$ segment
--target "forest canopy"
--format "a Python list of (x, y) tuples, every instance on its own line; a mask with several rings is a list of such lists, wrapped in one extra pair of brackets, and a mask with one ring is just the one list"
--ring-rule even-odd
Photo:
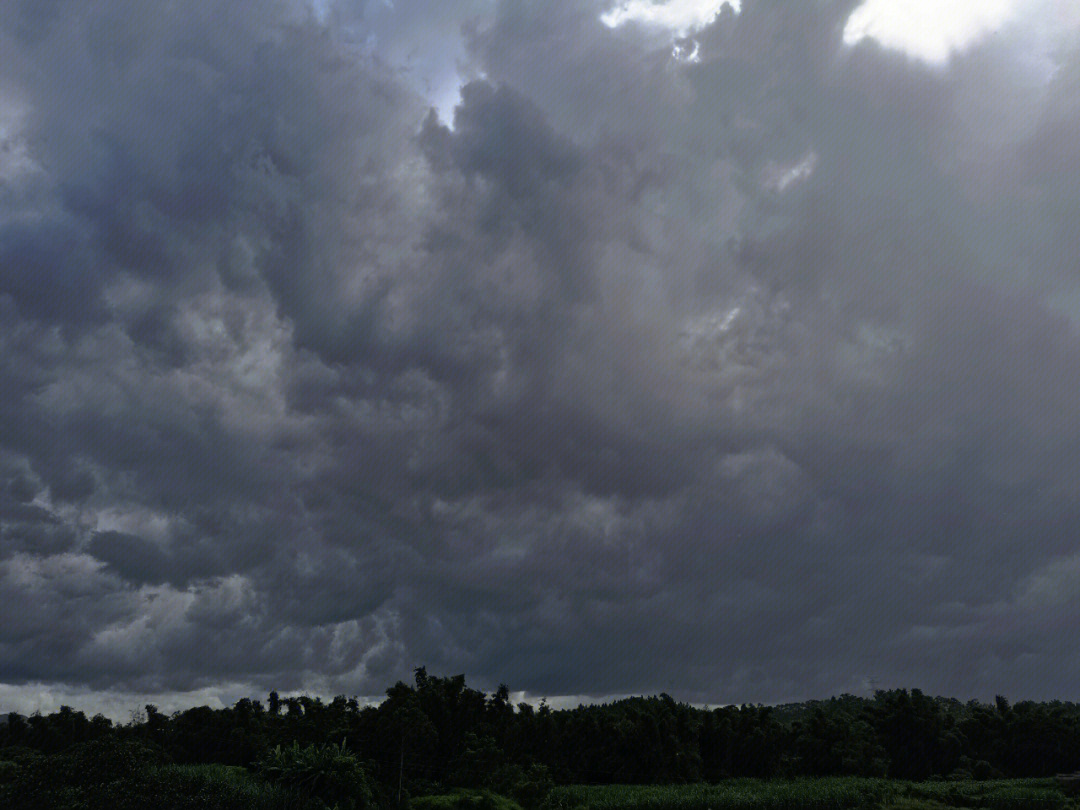
[(489, 694), (467, 686), (464, 675), (434, 676), (418, 667), (413, 683), (397, 682), (378, 705), (363, 705), (355, 698), (268, 695), (265, 701), (246, 698), (227, 708), (198, 707), (166, 715), (150, 704), (123, 725), (67, 707), (48, 715), (9, 714), (0, 719), (0, 761), (36, 753), (52, 755), (91, 741), (111, 740), (142, 743), (165, 763), (252, 766), (283, 747), (335, 746), (356, 758), (375, 785), (420, 795), (448, 788), (482, 788), (513, 797), (526, 806), (536, 803), (553, 784), (667, 784), (722, 780), (729, 777), (868, 776), (914, 780), (1037, 777), (1080, 769), (1080, 704), (1052, 701), (1011, 703), (999, 696), (993, 704), (929, 696), (917, 689), (878, 690), (872, 698), (843, 695), (826, 700), (776, 706), (748, 705), (707, 708), (680, 702), (665, 694), (562, 709), (512, 702), (506, 685)]

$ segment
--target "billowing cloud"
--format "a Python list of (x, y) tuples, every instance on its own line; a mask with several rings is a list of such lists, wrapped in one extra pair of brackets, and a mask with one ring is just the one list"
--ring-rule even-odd
[(1000, 28), (1020, 12), (1019, 3), (1014, 0), (992, 0), (988, 2), (963, 2), (946, 5), (923, 2), (898, 3), (893, 0), (867, 0), (846, 21), (843, 40), (853, 44), (865, 38), (873, 38), (887, 46), (901, 49), (931, 63), (944, 63), (954, 52), (965, 48), (978, 39)]
[(739, 0), (723, 0), (719, 3), (714, 0), (668, 0), (668, 2), (651, 2), (647, 0), (627, 0), (601, 15), (601, 20), (610, 27), (615, 27), (629, 23), (638, 23), (666, 28), (683, 36), (712, 22), (726, 3), (736, 13), (741, 5)]
[[(1061, 630), (1078, 615), (1075, 539), (1080, 528), (1080, 360), (1076, 169), (1080, 58), (1071, 26), (1049, 33), (1043, 13), (1020, 8), (998, 35), (970, 41), (937, 66), (846, 35), (864, 8), (849, 0), (799, 6), (767, 0), (649, 25), (685, 6), (601, 3), (408, 4), (109, 3), (10, 3), (0, 14), (5, 63), (0, 91), (0, 699), (51, 705), (49, 695), (152, 696), (164, 706), (270, 688), (375, 694), (419, 664), (538, 694), (665, 692), (706, 703), (794, 699), (896, 684), (962, 696), (1072, 697), (1080, 657), (1060, 646)], [(1036, 66), (1022, 43), (1045, 43)]]

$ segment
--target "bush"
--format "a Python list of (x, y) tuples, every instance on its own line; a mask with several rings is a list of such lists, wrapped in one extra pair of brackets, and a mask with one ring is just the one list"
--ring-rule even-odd
[(160, 753), (137, 742), (105, 740), (78, 745), (61, 754), (44, 757), (33, 752), (5, 758), (0, 783), (0, 806), (7, 810), (188, 810), (306, 810), (300, 800), (287, 791), (250, 777), (244, 769), (221, 766), (182, 766), (161, 764)]
[(533, 763), (529, 767), (519, 779), (510, 785), (510, 795), (523, 807), (533, 810), (539, 807), (546, 799), (553, 787), (553, 783), (548, 770), (543, 764)]
[(248, 774), (244, 768), (218, 765), (169, 765), (147, 772), (146, 781), (149, 788), (144, 806), (156, 810), (303, 810), (306, 801), (295, 796), (281, 787), (267, 783)]
[(113, 739), (102, 739), (75, 745), (63, 753), (50, 756), (22, 756), (14, 761), (15, 769), (5, 768), (4, 781), (0, 785), (0, 804), (11, 810), (61, 808), (72, 810), (106, 807), (120, 809), (144, 806), (131, 803), (140, 791), (137, 787), (143, 770), (161, 761), (161, 753), (138, 742)]
[(372, 795), (366, 774), (355, 757), (343, 745), (312, 745), (302, 748), (295, 741), (289, 748), (276, 747), (261, 759), (256, 766), (259, 773), (265, 780), (307, 799), (315, 800), (338, 810), (365, 810), (371, 803)]

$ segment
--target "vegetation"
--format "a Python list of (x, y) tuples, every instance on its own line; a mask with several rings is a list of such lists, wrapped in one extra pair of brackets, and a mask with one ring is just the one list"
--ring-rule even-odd
[(1062, 810), (1067, 800), (1052, 780), (1012, 780), (985, 782), (915, 782), (855, 777), (825, 777), (789, 780), (734, 779), (715, 784), (648, 786), (613, 785), (601, 786), (567, 786), (554, 789), (545, 803), (545, 810), (846, 810), (850, 808), (882, 808), (886, 810), (930, 810), (934, 808), (968, 808), (975, 810)]
[(318, 802), (344, 810), (365, 810), (371, 802), (371, 794), (366, 775), (354, 756), (346, 749), (343, 741), (340, 747), (332, 745), (313, 745), (301, 748), (295, 741), (286, 749), (279, 745), (256, 763), (257, 771), (266, 781), (301, 799)]
[(722, 783), (672, 786), (574, 786), (558, 788), (549, 797), (545, 810), (573, 810), (578, 807), (593, 810), (846, 810), (850, 808), (877, 807), (903, 794), (900, 784), (885, 780), (843, 777), (805, 780), (782, 780), (766, 781), (751, 779), (728, 780)]
[(662, 694), (564, 710), (511, 704), (506, 686), (489, 695), (465, 686), (464, 676), (434, 677), (418, 668), (413, 684), (396, 683), (379, 705), (361, 707), (356, 699), (269, 695), (267, 702), (245, 699), (226, 709), (197, 708), (167, 716), (152, 705), (129, 723), (119, 724), (65, 707), (49, 716), (8, 714), (0, 724), (0, 807), (233, 808), (472, 810), (838, 810), (866, 807), (887, 810), (1062, 810), (1068, 801), (1050, 775), (1080, 770), (1080, 706), (1069, 703), (980, 703), (928, 697), (918, 690), (878, 691), (873, 698), (844, 697), (778, 707), (740, 706), (699, 709)]
[(160, 752), (138, 742), (107, 739), (78, 744), (64, 752), (48, 756), (22, 751), (7, 751), (9, 767), (0, 771), (0, 806), (14, 810), (144, 810), (151, 808), (166, 810), (300, 810), (305, 807), (286, 792), (261, 780), (251, 778), (245, 769), (219, 765), (187, 766), (160, 764)]
[(410, 804), (410, 810), (523, 810), (517, 803), (505, 797), (487, 790), (476, 791), (458, 790), (451, 793), (426, 796), (412, 800)]

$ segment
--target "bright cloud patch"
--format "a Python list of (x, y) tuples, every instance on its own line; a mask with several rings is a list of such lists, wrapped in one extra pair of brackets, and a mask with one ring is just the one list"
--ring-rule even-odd
[(961, 50), (1010, 21), (1020, 8), (1016, 0), (956, 0), (947, 4), (935, 0), (867, 0), (848, 18), (843, 35), (845, 44), (853, 44), (870, 37), (887, 47), (901, 50), (915, 57), (934, 64), (944, 64), (954, 52)]
[(637, 22), (667, 28), (681, 36), (705, 26), (714, 20), (724, 5), (729, 5), (738, 13), (740, 6), (740, 0), (723, 0), (719, 3), (714, 0), (671, 0), (666, 3), (652, 2), (648, 0), (627, 0), (601, 16), (601, 22), (610, 27), (616, 27), (629, 22)]
[(765, 176), (765, 183), (766, 187), (782, 192), (791, 186), (810, 177), (817, 165), (818, 157), (817, 152), (811, 151), (804, 158), (794, 165), (783, 166), (772, 162), (766, 165)]

